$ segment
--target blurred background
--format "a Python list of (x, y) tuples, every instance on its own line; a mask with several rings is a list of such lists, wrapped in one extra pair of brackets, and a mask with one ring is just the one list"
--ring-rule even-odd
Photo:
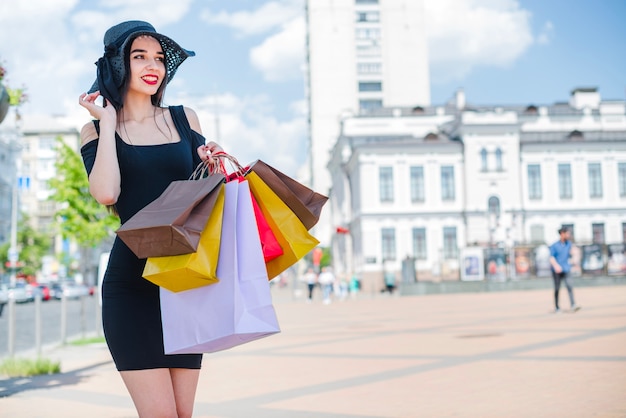
[(386, 278), (402, 284), (478, 281), (506, 282), (550, 277), (546, 246), (558, 239), (557, 229), (568, 226), (575, 243), (575, 275), (589, 279), (626, 275), (626, 59), (624, 53), (626, 4), (620, 0), (589, 1), (459, 0), (298, 0), (250, 1), (138, 0), (122, 1), (36, 0), (25, 2), (0, 0), (0, 116), (0, 272), (6, 293), (20, 283), (37, 295), (41, 286), (80, 286), (83, 293), (94, 293), (117, 222), (89, 198), (79, 150), (79, 130), (90, 118), (76, 100), (95, 80), (95, 62), (101, 55), (104, 30), (123, 20), (144, 19), (197, 55), (184, 63), (165, 93), (166, 105), (184, 104), (198, 112), (206, 138), (217, 141), (244, 164), (259, 158), (331, 198), (313, 232), (321, 241), (320, 247), (287, 275), (295, 281), (308, 265), (331, 266), (338, 278), (358, 280), (363, 291), (377, 292)]

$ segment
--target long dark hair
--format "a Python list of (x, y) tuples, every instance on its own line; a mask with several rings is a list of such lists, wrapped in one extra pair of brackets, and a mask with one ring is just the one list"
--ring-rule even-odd
[[(135, 36), (127, 41), (124, 53), (124, 58), (125, 78), (119, 90), (120, 97), (125, 98), (130, 86), (130, 49), (133, 42), (138, 36)], [(163, 99), (166, 86), (168, 81), (167, 76), (167, 70), (165, 72), (165, 77), (162, 81), (156, 93), (151, 96), (151, 102), (154, 107), (155, 105), (155, 123), (156, 121), (156, 108), (162, 107)], [(108, 211), (114, 215), (119, 216), (115, 203), (114, 205), (107, 205)], [(119, 109), (115, 108), (118, 114), (123, 112), (124, 101), (123, 99)], [(164, 54), (164, 60), (165, 68), (167, 69), (167, 56)], [(171, 130), (164, 117), (166, 125), (170, 131), (171, 136)], [(151, 35), (142, 35), (146, 37)]]

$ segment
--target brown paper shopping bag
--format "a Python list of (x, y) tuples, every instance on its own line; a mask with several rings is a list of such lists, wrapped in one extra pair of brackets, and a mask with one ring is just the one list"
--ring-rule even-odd
[(322, 208), (327, 201), (328, 197), (314, 191), (259, 159), (247, 167), (247, 172), (255, 172), (272, 190), (295, 214), (300, 220), (307, 230), (310, 230), (319, 220)]
[(116, 232), (120, 239), (140, 258), (178, 255), (191, 253), (196, 251), (201, 233), (212, 211), (218, 195), (219, 187), (224, 181), (224, 174), (212, 174), (207, 177), (195, 179), (196, 171), (190, 180), (181, 180), (172, 182), (159, 197), (139, 211), (119, 228)]

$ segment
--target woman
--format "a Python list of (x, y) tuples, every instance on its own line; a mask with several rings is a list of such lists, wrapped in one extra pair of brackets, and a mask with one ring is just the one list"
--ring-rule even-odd
[[(90, 192), (97, 201), (114, 209), (123, 223), (159, 195), (174, 180), (187, 179), (199, 163), (221, 148), (213, 142), (205, 143), (196, 114), (190, 109), (179, 107), (161, 107), (164, 89), (182, 62), (195, 53), (183, 49), (171, 39), (158, 33), (148, 22), (128, 21), (109, 28), (104, 37), (105, 55), (97, 61), (97, 79), (89, 93), (80, 95), (79, 102), (96, 120), (86, 124), (81, 131), (82, 146), (81, 151), (89, 177)], [(103, 281), (103, 323), (106, 340), (115, 363), (141, 417), (191, 417), (202, 358), (202, 354), (164, 355), (158, 287), (141, 277), (146, 259), (138, 259), (121, 240), (116, 238)], [(103, 106), (96, 104), (96, 98), (103, 96)]]

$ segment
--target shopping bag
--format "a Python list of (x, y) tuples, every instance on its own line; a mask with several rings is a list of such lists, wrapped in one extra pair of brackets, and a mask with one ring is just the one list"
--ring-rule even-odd
[(319, 220), (322, 208), (329, 198), (314, 191), (271, 166), (260, 160), (258, 160), (246, 167), (248, 172), (255, 172), (296, 215), (309, 231)]
[(186, 254), (196, 251), (202, 231), (207, 222), (217, 198), (217, 193), (212, 193), (224, 180), (224, 174), (216, 173), (204, 178), (174, 181), (169, 185), (159, 197), (144, 207), (122, 225), (116, 232), (120, 239), (140, 258)]
[[(266, 263), (283, 254), (283, 251), (279, 243), (261, 210), (255, 197), (251, 193), (254, 212), (264, 257)], [(245, 170), (239, 163), (236, 158), (224, 152), (219, 152), (215, 154), (218, 158), (218, 165), (220, 169), (226, 176), (226, 181), (238, 181), (240, 182), (245, 180), (244, 174)], [(224, 160), (229, 162), (234, 169), (229, 175), (225, 167)]]
[(267, 220), (263, 214), (255, 197), (251, 194), (251, 198), (260, 239), (264, 259), (266, 263), (284, 254), (284, 252), (277, 238), (269, 225)]
[(306, 228), (297, 216), (259, 176), (253, 170), (246, 175), (250, 188), (271, 228), (283, 249), (283, 254), (266, 263), (268, 278), (272, 279), (298, 261), (319, 244), (318, 240), (308, 232)]
[(201, 234), (197, 251), (193, 253), (173, 256), (149, 257), (146, 261), (143, 273), (144, 278), (171, 291), (176, 292), (209, 285), (218, 281), (218, 277), (216, 273), (221, 240), (224, 203), (224, 184), (217, 189), (217, 199), (212, 212)]
[(277, 318), (272, 303), (271, 294), (257, 229), (255, 223), (248, 182), (226, 182), (222, 235), (217, 272), (220, 282), (211, 285), (176, 293), (160, 288), (162, 325), (165, 354), (206, 353), (228, 349), (248, 342), (280, 332)]

